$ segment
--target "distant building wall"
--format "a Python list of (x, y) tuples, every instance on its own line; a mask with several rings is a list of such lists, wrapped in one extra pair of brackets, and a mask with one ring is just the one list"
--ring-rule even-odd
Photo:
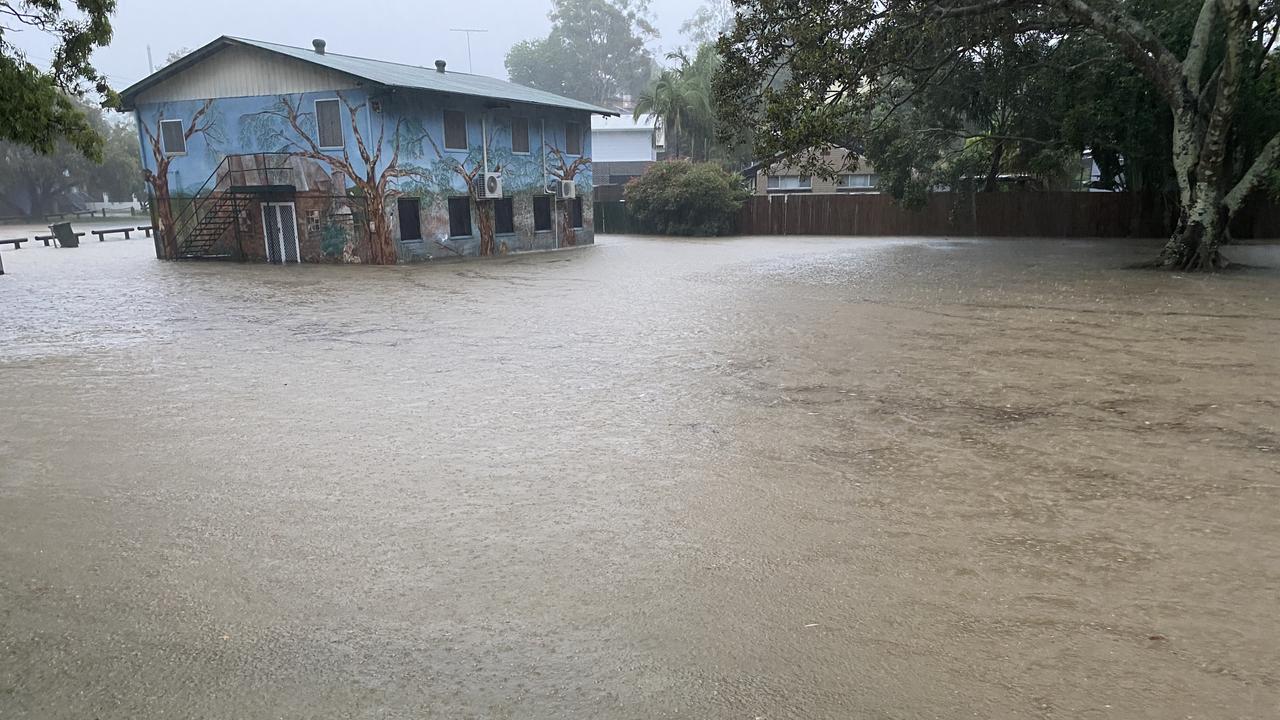
[[(828, 148), (823, 156), (824, 162), (834, 171), (839, 171), (836, 178), (827, 178), (809, 174), (785, 162), (762, 168), (756, 173), (754, 193), (758, 195), (794, 193), (827, 194), (841, 192), (877, 192), (878, 177), (872, 165), (863, 158), (856, 158), (851, 167), (845, 167), (850, 164), (848, 151), (842, 148)], [(770, 177), (775, 179), (771, 188)]]

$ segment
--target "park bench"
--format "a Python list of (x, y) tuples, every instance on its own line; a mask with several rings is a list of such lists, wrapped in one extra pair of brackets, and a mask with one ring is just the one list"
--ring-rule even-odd
[[(56, 239), (56, 236), (52, 234), (48, 234), (44, 235), (35, 235), (35, 241), (42, 241), (46, 247), (50, 246), (50, 242)], [(83, 237), (86, 233), (84, 231), (73, 234), (77, 237)]]
[(146, 226), (137, 226), (137, 230), (145, 232), (145, 237), (151, 237), (151, 234), (154, 228), (151, 224)]
[(90, 232), (98, 237), (99, 241), (101, 242), (105, 241), (105, 234), (123, 233), (125, 239), (129, 239), (132, 232), (136, 231), (136, 228), (132, 227), (126, 227), (124, 228), (120, 228), (96, 230), (91, 230)]
[(12, 239), (0, 239), (0, 245), (5, 244), (9, 244), (13, 245), (15, 249), (21, 249), (21, 244), (27, 242), (31, 241), (27, 238), (16, 238)]

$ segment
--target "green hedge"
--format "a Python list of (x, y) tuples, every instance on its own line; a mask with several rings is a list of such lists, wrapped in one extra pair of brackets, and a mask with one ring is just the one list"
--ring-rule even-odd
[(642, 176), (631, 181), (625, 188), (625, 199), (632, 221), (640, 232), (669, 235), (704, 236), (724, 235), (732, 232), (735, 218), (747, 196), (738, 177), (713, 163), (694, 163), (682, 160), (657, 162)]

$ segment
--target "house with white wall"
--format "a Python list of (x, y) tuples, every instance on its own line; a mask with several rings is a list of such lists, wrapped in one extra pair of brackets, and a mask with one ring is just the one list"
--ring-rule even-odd
[(621, 116), (593, 116), (591, 124), (593, 155), (593, 178), (595, 185), (622, 185), (632, 179), (641, 175), (657, 160), (658, 154), (663, 148), (663, 134), (659, 122), (652, 116), (635, 119), (625, 114)]

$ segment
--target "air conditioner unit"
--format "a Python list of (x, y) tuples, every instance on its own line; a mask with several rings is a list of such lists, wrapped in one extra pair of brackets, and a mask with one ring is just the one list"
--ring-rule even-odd
[(479, 199), (497, 199), (503, 197), (502, 176), (500, 173), (482, 173), (476, 179), (476, 185), (477, 195)]
[(577, 188), (575, 182), (568, 180), (561, 180), (558, 185), (557, 190), (557, 197), (561, 199), (569, 199), (576, 198), (577, 194)]

